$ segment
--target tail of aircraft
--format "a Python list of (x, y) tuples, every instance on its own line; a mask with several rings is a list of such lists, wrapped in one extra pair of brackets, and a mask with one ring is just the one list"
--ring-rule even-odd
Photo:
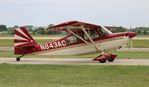
[(37, 43), (35, 41), (26, 29), (25, 27), (21, 27), (19, 28), (15, 28), (14, 37), (14, 53), (17, 54), (21, 54), (22, 55), (34, 52), (36, 51), (36, 47)]

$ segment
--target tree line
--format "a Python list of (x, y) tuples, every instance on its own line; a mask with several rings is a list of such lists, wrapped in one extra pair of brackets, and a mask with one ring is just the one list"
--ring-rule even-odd
[[(65, 32), (61, 32), (47, 29), (47, 27), (35, 27), (31, 25), (28, 25), (23, 27), (26, 27), (29, 32), (34, 35), (63, 35), (68, 33)], [(114, 33), (120, 32), (124, 32), (131, 31), (135, 32), (139, 35), (149, 35), (149, 27), (139, 27), (128, 29), (121, 26), (119, 27), (107, 27), (108, 29)], [(1, 24), (0, 27), (0, 32), (4, 32), (8, 34), (9, 35), (13, 35), (14, 33), (14, 27), (18, 27), (19, 26), (8, 27), (5, 25)], [(53, 24), (49, 24), (48, 28), (49, 27), (54, 25)]]
[[(47, 27), (40, 27), (35, 27), (31, 25), (26, 25), (28, 26), (24, 26), (22, 27), (26, 27), (27, 30), (33, 35), (63, 35), (67, 33), (65, 32), (60, 32), (52, 30), (47, 29)], [(5, 34), (12, 35), (14, 35), (14, 31), (15, 27), (19, 27), (18, 26), (8, 27), (5, 25), (0, 25), (0, 32), (5, 32)], [(51, 23), (48, 27), (51, 26), (53, 26)]]

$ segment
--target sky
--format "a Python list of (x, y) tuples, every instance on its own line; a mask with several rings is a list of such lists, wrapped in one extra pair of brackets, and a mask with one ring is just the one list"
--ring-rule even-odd
[(121, 26), (129, 28), (130, 27), (145, 26), (149, 27), (149, 0), (0, 0), (0, 24), (4, 24), (8, 26), (12, 26), (17, 25), (21, 26), (24, 25), (45, 26), (46, 26), (50, 24), (56, 24), (68, 21), (75, 20), (80, 21), (87, 22), (100, 25), (112, 25)]

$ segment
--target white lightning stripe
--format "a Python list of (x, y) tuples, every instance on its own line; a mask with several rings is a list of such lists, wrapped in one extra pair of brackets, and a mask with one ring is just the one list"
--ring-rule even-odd
[(23, 42), (19, 43), (14, 43), (14, 46), (22, 45), (27, 43), (29, 42)]
[(16, 30), (25, 36), (29, 39), (31, 38), (27, 36), (20, 28), (16, 28)]
[(23, 40), (29, 40), (27, 39), (22, 37), (15, 34), (14, 37), (14, 39)]

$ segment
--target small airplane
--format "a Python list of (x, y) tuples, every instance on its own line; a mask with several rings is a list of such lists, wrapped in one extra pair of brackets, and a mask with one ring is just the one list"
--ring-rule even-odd
[(64, 31), (68, 32), (68, 35), (60, 39), (43, 44), (37, 44), (35, 40), (32, 37), (27, 31), (25, 27), (19, 27), (15, 28), (14, 41), (14, 53), (22, 56), (17, 57), (16, 60), (16, 61), (20, 61), (20, 58), (24, 56), (24, 55), (33, 54), (38, 54), (44, 52), (48, 52), (48, 54), (53, 54), (51, 55), (57, 54), (55, 55), (64, 54), (80, 54), (84, 53), (95, 52), (95, 51), (100, 52), (100, 55), (93, 59), (94, 61), (98, 61), (101, 63), (105, 63), (107, 60), (112, 63), (117, 56), (118, 55), (106, 53), (107, 52), (110, 50), (115, 49), (119, 49), (126, 46), (130, 39), (131, 39), (136, 36), (136, 33), (134, 32), (129, 32), (113, 33), (106, 28), (106, 27), (88, 23), (77, 21), (69, 21), (60, 24), (49, 27), (46, 29), (49, 29), (57, 31)]

